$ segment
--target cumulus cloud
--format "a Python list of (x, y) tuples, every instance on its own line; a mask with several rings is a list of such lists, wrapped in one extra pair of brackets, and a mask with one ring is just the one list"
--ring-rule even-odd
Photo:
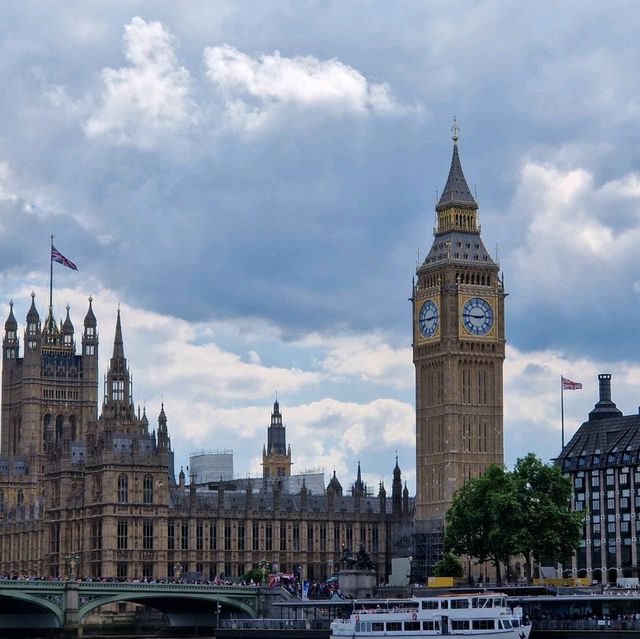
[(102, 72), (104, 87), (101, 103), (85, 124), (85, 132), (90, 137), (106, 136), (119, 143), (143, 147), (153, 146), (161, 137), (195, 121), (196, 109), (191, 97), (191, 78), (188, 70), (179, 64), (175, 52), (176, 38), (160, 22), (148, 22), (135, 16), (125, 28), (124, 41), (124, 52), (130, 66), (117, 69), (105, 68)]
[(276, 117), (295, 109), (305, 112), (320, 111), (336, 116), (352, 115), (361, 116), (372, 114), (385, 115), (404, 113), (408, 108), (396, 100), (388, 84), (369, 81), (362, 73), (336, 59), (322, 60), (310, 55), (290, 58), (284, 57), (277, 51), (271, 54), (254, 57), (229, 45), (206, 47), (204, 54), (207, 76), (224, 101), (227, 118), (233, 126), (248, 131), (260, 129)]
[[(635, 258), (640, 237), (640, 178), (634, 173), (597, 186), (592, 173), (583, 168), (563, 168), (551, 162), (543, 163), (528, 161), (522, 167), (518, 189), (514, 199), (514, 212), (524, 223), (524, 236), (510, 255), (519, 290), (526, 290), (527, 295), (519, 295), (520, 301), (525, 303), (541, 296), (547, 301), (564, 302), (566, 294), (571, 293), (573, 303), (592, 295), (593, 287), (607, 280), (617, 279), (624, 288), (631, 289), (634, 283), (627, 276), (633, 274), (640, 278), (640, 269)], [(575, 286), (579, 282), (589, 282), (589, 286)]]
[(393, 348), (382, 334), (373, 333), (349, 336), (327, 337), (312, 333), (299, 342), (307, 346), (321, 347), (327, 352), (320, 362), (320, 366), (328, 375), (340, 377), (354, 377), (363, 381), (391, 386), (396, 389), (408, 389), (413, 386), (414, 378), (411, 348)]
[(18, 198), (10, 185), (11, 181), (11, 171), (7, 162), (0, 162), (0, 201), (15, 202)]

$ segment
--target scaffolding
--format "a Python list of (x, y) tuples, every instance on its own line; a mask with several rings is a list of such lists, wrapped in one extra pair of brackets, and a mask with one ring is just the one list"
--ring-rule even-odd
[(414, 522), (413, 543), (414, 553), (411, 568), (411, 576), (412, 582), (426, 582), (428, 577), (434, 576), (434, 568), (438, 561), (442, 558), (444, 550), (444, 520), (436, 518)]

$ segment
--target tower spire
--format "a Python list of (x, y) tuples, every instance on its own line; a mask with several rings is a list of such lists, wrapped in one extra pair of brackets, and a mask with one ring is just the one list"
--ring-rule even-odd
[(476, 210), (479, 206), (474, 198), (468, 185), (461, 166), (458, 143), (459, 139), (459, 128), (455, 116), (452, 128), (451, 126), (453, 144), (453, 148), (451, 164), (448, 178), (436, 208), (438, 212), (451, 207), (458, 207)]
[(116, 326), (114, 340), (114, 344), (113, 351), (112, 360), (124, 359), (124, 350), (122, 332), (120, 314), (120, 307), (118, 304)]

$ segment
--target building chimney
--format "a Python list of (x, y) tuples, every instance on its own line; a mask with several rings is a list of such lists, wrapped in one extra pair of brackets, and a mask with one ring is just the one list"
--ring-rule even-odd
[(607, 402), (611, 402), (611, 374), (598, 374), (599, 384), (599, 398), (600, 402), (606, 401)]
[(612, 418), (622, 416), (622, 413), (611, 399), (611, 374), (598, 374), (599, 384), (599, 400), (592, 411), (589, 414), (589, 421)]

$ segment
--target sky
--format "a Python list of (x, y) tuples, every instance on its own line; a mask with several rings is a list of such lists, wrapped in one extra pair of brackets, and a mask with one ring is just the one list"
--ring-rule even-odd
[(561, 441), (560, 375), (583, 383), (583, 390), (564, 392), (564, 416), (567, 441), (597, 401), (597, 373), (612, 373), (612, 398), (626, 415), (638, 411), (640, 378), (637, 326), (640, 313), (640, 74), (640, 15), (633, 3), (582, 1), (524, 3), (513, 0), (443, 2), (351, 0), (123, 2), (24, 2), (3, 4), (0, 36), (0, 306), (12, 300), (21, 331), (33, 290), (42, 317), (48, 308), (50, 234), (58, 250), (78, 264), (77, 273), (55, 264), (53, 301), (56, 318), (64, 317), (66, 304), (79, 334), (91, 294), (100, 334), (100, 371), (106, 373), (119, 305), (135, 403), (145, 408), (153, 426), (164, 401), (178, 471), (195, 451), (233, 450), (236, 475), (259, 475), (262, 449), (277, 392), (296, 471), (324, 468), (326, 479), (335, 470), (344, 487), (354, 482), (358, 461), (369, 488), (390, 484), (396, 455), (412, 495), (415, 490), (414, 374), (411, 350), (411, 278), (432, 243), (436, 197), (446, 180), (451, 157), (451, 126), (454, 114), (460, 126), (460, 154), (467, 181), (477, 193), (484, 244), (499, 261), (506, 286), (505, 463), (509, 466), (532, 450), (546, 462), (559, 454)]

